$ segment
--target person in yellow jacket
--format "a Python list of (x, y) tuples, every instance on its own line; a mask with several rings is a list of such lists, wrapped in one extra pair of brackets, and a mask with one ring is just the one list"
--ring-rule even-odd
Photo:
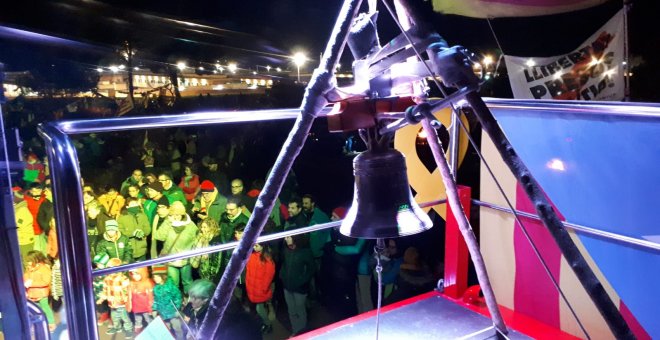
[(33, 225), (33, 217), (27, 206), (27, 202), (22, 199), (22, 197), (14, 196), (14, 213), (21, 258), (25, 259), (29, 251), (33, 250), (34, 246), (35, 237)]

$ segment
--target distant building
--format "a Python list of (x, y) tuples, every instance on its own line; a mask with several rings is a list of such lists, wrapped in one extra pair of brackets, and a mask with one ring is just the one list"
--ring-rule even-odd
[[(179, 73), (178, 78), (178, 87), (182, 96), (217, 95), (222, 95), (244, 93), (264, 93), (265, 89), (272, 87), (274, 82), (273, 77), (261, 75), (251, 75), (226, 73), (222, 74), (211, 74)], [(134, 95), (173, 95), (173, 90), (168, 74), (158, 74), (140, 70), (133, 72)], [(99, 76), (98, 91), (101, 95), (118, 98), (128, 96), (128, 73), (124, 72), (116, 73), (105, 72)]]

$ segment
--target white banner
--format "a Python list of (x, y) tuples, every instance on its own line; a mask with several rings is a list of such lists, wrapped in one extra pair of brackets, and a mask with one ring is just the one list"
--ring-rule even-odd
[(565, 55), (545, 58), (519, 57), (504, 55), (514, 99), (552, 99), (575, 100), (605, 100), (616, 101), (624, 99), (624, 44), (623, 11), (622, 9), (600, 29), (578, 48), (572, 52)]

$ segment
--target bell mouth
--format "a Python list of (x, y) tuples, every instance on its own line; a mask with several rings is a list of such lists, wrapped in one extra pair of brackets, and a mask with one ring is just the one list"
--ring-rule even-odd
[(392, 149), (384, 150), (369, 150), (357, 156), (354, 160), (354, 171), (355, 181), (353, 202), (340, 228), (342, 234), (350, 237), (371, 239), (400, 237), (419, 233), (429, 229), (433, 226), (431, 219), (418, 205), (414, 200), (408, 182), (404, 156), (399, 151)]

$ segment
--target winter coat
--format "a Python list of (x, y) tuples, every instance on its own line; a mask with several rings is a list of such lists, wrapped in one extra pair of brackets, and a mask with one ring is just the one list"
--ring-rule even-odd
[(43, 231), (39, 225), (37, 217), (39, 209), (41, 205), (46, 199), (43, 193), (38, 199), (34, 199), (31, 195), (25, 194), (24, 196), (24, 200), (27, 204), (27, 208), (28, 208), (33, 218), (33, 229), (34, 235), (40, 235)]
[(138, 282), (131, 278), (130, 285), (131, 307), (133, 313), (151, 313), (154, 300), (154, 288), (155, 284), (149, 276), (148, 268), (141, 267), (136, 269), (140, 275), (140, 279)]
[(163, 320), (169, 320), (178, 316), (177, 309), (181, 306), (182, 300), (181, 292), (179, 290), (170, 279), (167, 279), (165, 283), (161, 284), (156, 284), (153, 289), (153, 294), (154, 298), (152, 307), (153, 311), (157, 311)]
[[(323, 256), (323, 249), (326, 243), (331, 242), (331, 229), (325, 229), (323, 230), (315, 231), (310, 233), (310, 247), (315, 258), (319, 258)], [(315, 208), (309, 220), (308, 225), (312, 225), (321, 224), (325, 223), (330, 222), (330, 218), (322, 211), (318, 208)]]
[(308, 292), (308, 284), (314, 275), (316, 265), (310, 248), (297, 248), (293, 250), (286, 246), (284, 246), (283, 255), (283, 263), (280, 272), (280, 278), (282, 281), (284, 288), (290, 291), (303, 294)]
[(184, 204), (183, 205), (187, 207), (188, 205), (188, 201), (187, 201), (181, 188), (173, 184), (170, 188), (166, 190), (165, 189), (161, 192), (167, 199), (171, 206), (172, 202), (179, 201)]
[(86, 223), (87, 227), (88, 243), (90, 248), (90, 252), (95, 256), (96, 247), (98, 240), (100, 240), (105, 232), (105, 222), (111, 218), (105, 213), (104, 209), (101, 205), (101, 210), (95, 219), (91, 219), (86, 214)]
[(18, 240), (19, 245), (28, 245), (34, 243), (35, 235), (33, 225), (33, 217), (28, 208), (27, 201), (21, 201), (14, 206), (14, 215), (17, 228), (17, 232)]
[[(224, 252), (216, 252), (211, 254), (201, 255), (196, 257), (191, 260), (194, 268), (198, 268), (198, 271), (201, 278), (209, 280), (218, 284), (222, 274), (221, 270), (224, 256)], [(214, 237), (207, 243), (200, 239), (195, 243), (194, 249), (200, 249), (205, 247), (218, 245), (222, 243), (221, 235), (218, 235)], [(231, 256), (228, 253), (226, 257)]]
[(285, 223), (285, 225), (284, 230), (288, 230), (302, 228), (308, 226), (307, 221), (305, 217), (302, 212), (298, 214), (299, 215), (289, 217)]
[(236, 240), (234, 236), (235, 227), (240, 223), (247, 225), (249, 218), (245, 215), (241, 213), (234, 220), (230, 220), (226, 212), (222, 214), (220, 222), (221, 234), (223, 242), (224, 243), (232, 242)]
[(194, 206), (194, 210), (200, 211), (205, 211), (208, 217), (219, 223), (223, 214), (226, 210), (227, 198), (221, 194), (215, 188), (213, 195), (211, 203), (207, 204), (202, 198), (201, 193), (195, 201)]
[(130, 280), (122, 273), (113, 273), (105, 277), (103, 281), (104, 285), (101, 295), (101, 299), (108, 301), (108, 306), (113, 309), (121, 307), (125, 307), (128, 312), (131, 312), (130, 293), (129, 295)]
[[(170, 219), (168, 219), (153, 233), (156, 240), (164, 241), (163, 249), (160, 255), (163, 256), (191, 250), (195, 243), (198, 231), (198, 227), (193, 223), (188, 215), (186, 215), (186, 220), (177, 222), (178, 226), (175, 227)], [(168, 263), (169, 266), (182, 267), (188, 263), (188, 259), (184, 259)]]
[(254, 252), (249, 257), (246, 268), (246, 275), (245, 286), (249, 300), (253, 303), (262, 303), (268, 301), (272, 298), (273, 292), (271, 288), (275, 273), (275, 264), (272, 259), (268, 258), (264, 261), (262, 261), (260, 253)]
[(188, 202), (192, 202), (199, 190), (200, 184), (199, 175), (192, 175), (192, 178), (186, 181), (185, 176), (181, 178), (179, 185), (183, 192), (185, 198)]
[[(24, 274), (24, 282), (26, 282), (26, 290), (27, 298), (32, 301), (38, 301), (49, 296), (52, 277), (51, 276), (52, 273), (49, 265), (44, 263), (38, 263), (31, 268), (27, 268)], [(27, 285), (27, 280), (31, 280), (31, 284)]]
[(148, 219), (150, 225), (153, 225), (154, 218), (156, 215), (157, 208), (158, 204), (156, 201), (149, 199), (145, 199), (142, 204), (143, 208), (143, 210)]
[(50, 226), (50, 222), (54, 217), (54, 204), (49, 200), (47, 199), (43, 201), (39, 207), (37, 215), (37, 221), (40, 227), (44, 232), (48, 232)]
[[(133, 258), (138, 258), (144, 256), (147, 252), (147, 237), (151, 232), (151, 226), (146, 215), (141, 212), (134, 214), (127, 211), (124, 211), (119, 217), (117, 221), (119, 226), (119, 230), (121, 233), (129, 238), (133, 252)], [(138, 230), (140, 230), (145, 234), (140, 238), (135, 237), (134, 233)]]
[(113, 219), (118, 217), (122, 208), (125, 206), (125, 198), (118, 194), (113, 198), (106, 194), (104, 194), (98, 197), (98, 201), (105, 209), (106, 214)]
[(208, 302), (201, 306), (197, 312), (192, 308), (192, 304), (190, 303), (187, 304), (182, 311), (182, 313), (189, 318), (188, 327), (196, 334), (199, 330), (205, 317), (208, 310)]
[(97, 241), (96, 248), (96, 255), (108, 254), (109, 258), (119, 258), (124, 264), (133, 262), (133, 252), (130, 241), (126, 236), (120, 233), (116, 234), (119, 236), (111, 239), (106, 232), (102, 238)]

